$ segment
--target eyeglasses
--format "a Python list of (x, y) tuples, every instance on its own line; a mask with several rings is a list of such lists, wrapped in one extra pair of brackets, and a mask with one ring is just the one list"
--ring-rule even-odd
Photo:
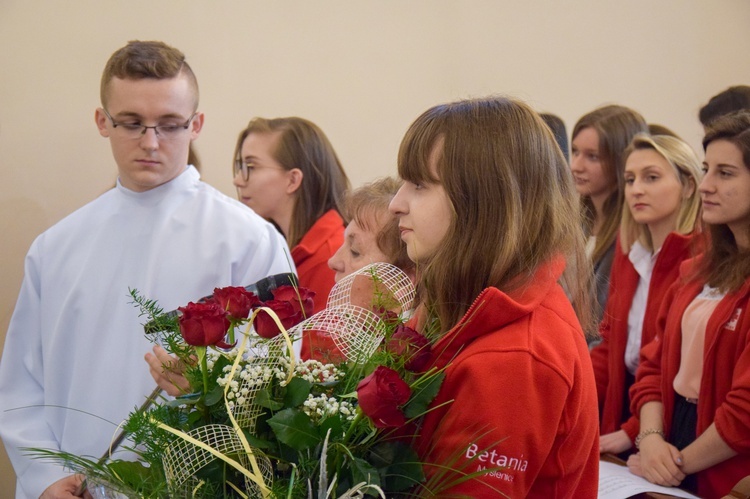
[(110, 121), (117, 134), (125, 138), (132, 139), (137, 139), (145, 135), (148, 129), (153, 129), (156, 135), (159, 139), (166, 140), (174, 139), (186, 131), (189, 127), (197, 112), (194, 112), (188, 120), (182, 124), (167, 124), (151, 126), (143, 125), (137, 121), (129, 122), (118, 122), (113, 119), (106, 109), (101, 108)]
[(248, 182), (251, 172), (263, 168), (270, 169), (283, 170), (283, 168), (272, 166), (264, 166), (256, 165), (251, 163), (249, 164), (241, 159), (237, 158), (234, 162), (233, 175), (237, 176), (241, 171), (243, 180)]

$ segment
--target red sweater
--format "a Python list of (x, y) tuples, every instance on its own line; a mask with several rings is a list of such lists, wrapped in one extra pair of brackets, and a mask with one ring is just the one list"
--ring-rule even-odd
[[(344, 242), (344, 222), (338, 212), (332, 209), (321, 216), (291, 251), (292, 258), (297, 269), (300, 286), (315, 291), (313, 314), (326, 308), (328, 297), (335, 283), (335, 272), (329, 268), (327, 262)], [(328, 338), (324, 337), (318, 342), (311, 337), (312, 333), (306, 332), (303, 336), (301, 350), (301, 357), (306, 360), (313, 357), (312, 350), (324, 351), (335, 346)]]
[(594, 378), (584, 335), (565, 293), (557, 282), (565, 263), (559, 259), (540, 268), (527, 286), (510, 296), (495, 288), (487, 288), (479, 295), (462, 320), (433, 346), (433, 366), (446, 368), (444, 381), (417, 436), (417, 449), (423, 463), (433, 463), (469, 473), (488, 469), (485, 473), (444, 490), (445, 484), (459, 477), (459, 473), (425, 465), (428, 489), (439, 496), (500, 497), (498, 490), (510, 497), (555, 497), (596, 498), (598, 483), (598, 419)]
[[(632, 303), (640, 278), (627, 254), (623, 253), (618, 239), (610, 281), (609, 299), (599, 330), (602, 340), (591, 352), (592, 363), (594, 367), (601, 419), (601, 434), (613, 433), (622, 427), (633, 442), (639, 431), (639, 423), (637, 418), (631, 416), (625, 423), (621, 424), (625, 391), (626, 368), (624, 359), (628, 338), (628, 317)], [(665, 240), (655, 262), (649, 286), (648, 297), (641, 336), (641, 345), (645, 346), (654, 338), (656, 318), (664, 296), (671, 285), (678, 277), (680, 263), (690, 257), (690, 246), (692, 237), (671, 232)]]
[[(750, 279), (737, 291), (727, 295), (719, 303), (708, 321), (705, 338), (704, 361), (698, 400), (696, 435), (700, 436), (713, 422), (721, 438), (739, 455), (698, 473), (698, 493), (702, 498), (718, 498), (728, 493), (736, 482), (750, 473), (750, 315), (747, 311), (750, 299)], [(660, 401), (664, 406), (664, 430), (668, 435), (673, 416), (674, 402), (673, 381), (680, 367), (682, 333), (681, 324), (684, 311), (704, 287), (704, 281), (695, 279), (685, 284), (675, 283), (664, 298), (657, 322), (657, 337), (642, 353), (641, 365), (638, 370), (636, 383), (631, 389), (631, 410), (638, 415), (645, 402)], [(687, 260), (680, 268), (681, 276), (689, 276), (696, 260)]]
[(292, 250), (291, 255), (297, 270), (300, 286), (312, 290), (315, 294), (314, 314), (326, 307), (328, 296), (334, 284), (335, 272), (328, 267), (327, 262), (344, 242), (344, 222), (338, 212), (332, 209), (320, 217)]

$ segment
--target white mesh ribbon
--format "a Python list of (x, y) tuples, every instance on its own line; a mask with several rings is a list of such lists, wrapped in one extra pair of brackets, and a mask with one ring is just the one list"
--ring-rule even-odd
[[(285, 332), (272, 339), (263, 339), (254, 334), (246, 334), (237, 350), (236, 357), (228, 374), (229, 380), (224, 389), (226, 406), (233, 426), (213, 424), (197, 428), (185, 433), (163, 424), (158, 426), (181, 438), (167, 448), (163, 457), (163, 464), (167, 480), (173, 490), (188, 495), (189, 489), (202, 486), (194, 474), (215, 459), (220, 459), (245, 475), (245, 490), (250, 493), (249, 497), (265, 497), (268, 493), (268, 484), (272, 483), (273, 472), (270, 460), (259, 450), (251, 448), (242, 431), (243, 426), (238, 419), (253, 430), (255, 421), (263, 408), (254, 403), (256, 393), (269, 385), (273, 377), (265, 373), (273, 373), (282, 362), (282, 357), (292, 344)], [(234, 393), (241, 394), (246, 403), (239, 403), (238, 396), (233, 396), (234, 401), (230, 403), (227, 396), (230, 390)], [(273, 318), (278, 322), (278, 318), (271, 312)], [(256, 372), (265, 374), (257, 377)], [(241, 363), (243, 368), (238, 370)]]
[(258, 393), (269, 385), (274, 371), (282, 367), (281, 357), (287, 355), (286, 351), (287, 347), (285, 340), (281, 335), (269, 340), (250, 334), (247, 338), (247, 347), (244, 354), (242, 365), (235, 374), (234, 379), (238, 384), (236, 391), (240, 396), (233, 399), (231, 403), (231, 411), (239, 427), (254, 432), (256, 419), (264, 409), (257, 404), (253, 403)]
[(373, 354), (382, 340), (384, 335), (383, 325), (378, 315), (367, 309), (349, 304), (328, 307), (292, 328), (289, 332), (299, 336), (304, 331), (314, 331), (319, 335), (330, 336), (337, 348), (347, 361), (364, 362)]
[[(271, 462), (262, 452), (251, 448), (242, 430), (254, 432), (256, 419), (264, 409), (256, 401), (258, 392), (269, 386), (274, 376), (287, 371), (287, 377), (283, 384), (291, 379), (296, 360), (292, 351), (291, 335), (301, 336), (302, 332), (312, 330), (329, 337), (347, 360), (361, 363), (371, 357), (384, 337), (385, 325), (381, 318), (390, 314), (402, 315), (410, 311), (415, 295), (414, 287), (406, 274), (395, 266), (376, 262), (346, 277), (334, 286), (328, 300), (326, 309), (272, 339), (264, 339), (251, 332), (245, 334), (228, 375), (229, 379), (224, 389), (226, 406), (233, 426), (221, 425), (207, 425), (184, 433), (162, 424), (159, 427), (181, 437), (165, 450), (163, 461), (166, 477), (173, 490), (186, 492), (201, 485), (195, 474), (215, 459), (221, 459), (244, 474), (249, 497), (261, 497), (267, 494), (273, 475)], [(250, 324), (260, 310), (256, 310), (250, 318)], [(272, 313), (272, 317), (282, 329), (277, 317)]]
[(415, 291), (410, 279), (402, 270), (390, 264), (375, 262), (344, 278), (335, 285), (331, 292), (325, 309), (292, 328), (289, 332), (299, 337), (306, 331), (314, 331), (316, 335), (329, 336), (342, 356), (348, 361), (360, 363), (371, 357), (384, 337), (385, 329), (380, 317), (389, 313), (400, 315), (410, 310), (415, 296)]
[[(182, 437), (166, 448), (162, 459), (167, 480), (173, 491), (191, 489), (200, 485), (194, 475), (205, 466), (217, 458), (216, 453), (226, 456), (237, 457), (241, 465), (248, 469), (250, 460), (236, 431), (231, 426), (212, 424), (193, 429), (186, 433), (187, 438)], [(256, 450), (253, 454), (262, 477), (269, 483), (272, 477), (272, 468), (269, 458)], [(261, 497), (261, 492), (257, 485), (246, 477), (245, 482), (246, 490), (251, 493), (251, 497)]]
[(369, 265), (343, 278), (333, 288), (326, 303), (328, 307), (350, 304), (370, 310), (381, 308), (400, 314), (411, 310), (415, 296), (415, 289), (409, 277), (399, 268), (390, 264), (381, 262)]

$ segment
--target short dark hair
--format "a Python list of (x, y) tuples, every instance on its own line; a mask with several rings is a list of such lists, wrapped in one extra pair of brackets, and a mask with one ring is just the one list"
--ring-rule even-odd
[(106, 106), (108, 85), (113, 78), (128, 79), (171, 79), (183, 74), (187, 77), (194, 92), (195, 103), (194, 107), (197, 108), (199, 96), (197, 79), (181, 51), (160, 41), (136, 41), (129, 41), (126, 45), (113, 53), (106, 64), (102, 75), (100, 87), (100, 96), (102, 105)]
[(550, 113), (540, 113), (540, 115), (544, 121), (551, 130), (559, 147), (560, 147), (567, 162), (569, 162), (569, 148), (566, 128), (563, 120), (557, 115)]
[(667, 127), (663, 125), (655, 123), (649, 123), (648, 126), (649, 134), (653, 136), (663, 135), (666, 136), (670, 136), (682, 140), (674, 131)]
[(699, 110), (699, 118), (703, 126), (706, 127), (713, 121), (722, 116), (744, 109), (750, 109), (750, 86), (744, 85), (739, 85), (730, 87), (714, 96)]

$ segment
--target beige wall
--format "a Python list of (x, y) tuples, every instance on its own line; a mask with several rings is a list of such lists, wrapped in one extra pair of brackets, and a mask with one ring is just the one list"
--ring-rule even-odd
[[(231, 196), (230, 161), (235, 135), (252, 116), (301, 115), (319, 124), (330, 137), (355, 185), (395, 171), (395, 156), (402, 133), (418, 114), (435, 103), (491, 93), (507, 93), (527, 100), (538, 109), (559, 113), (570, 129), (579, 116), (601, 104), (614, 102), (632, 106), (651, 120), (669, 126), (697, 147), (701, 138), (696, 111), (714, 93), (732, 84), (749, 83), (750, 4), (747, 0), (699, 1), (671, 0), (597, 1), (453, 1), (439, 0), (321, 1), (309, 2), (134, 0), (128, 2), (24, 0), (1, 0), (0, 11), (0, 230), (3, 235), (0, 256), (0, 348), (22, 277), (23, 256), (36, 235), (110, 186), (116, 175), (107, 142), (99, 137), (93, 124), (100, 72), (109, 54), (130, 39), (162, 39), (184, 50), (200, 81), (206, 125), (197, 145), (204, 162), (204, 178)], [(12, 472), (5, 461), (0, 468), (0, 499), (11, 495)]]

